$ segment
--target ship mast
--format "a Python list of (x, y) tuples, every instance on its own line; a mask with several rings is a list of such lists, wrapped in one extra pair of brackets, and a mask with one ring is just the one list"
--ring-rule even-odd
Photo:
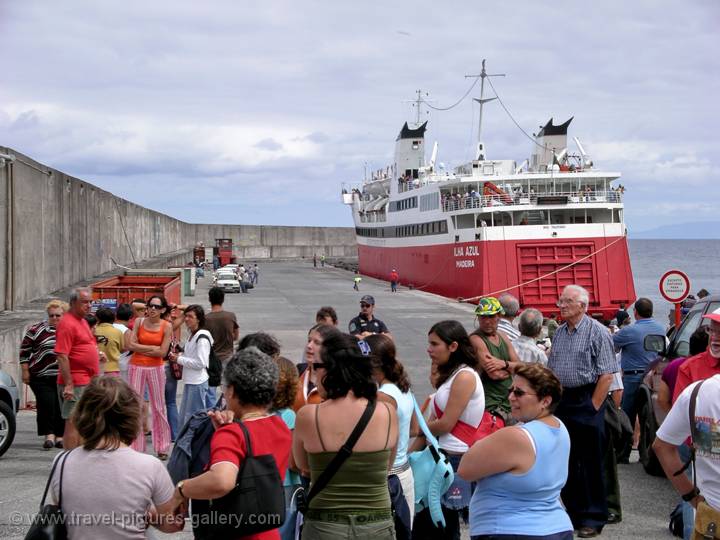
[(481, 135), (482, 131), (482, 127), (483, 107), (485, 103), (495, 100), (496, 97), (484, 99), (484, 84), (485, 78), (492, 77), (504, 77), (506, 74), (487, 74), (485, 67), (486, 60), (483, 58), (481, 73), (478, 75), (465, 75), (465, 78), (481, 78), (481, 85), (480, 98), (473, 98), (473, 100), (479, 103), (479, 112), (478, 133), (477, 138), (478, 148), (480, 148), (482, 143)]
[[(422, 113), (422, 104), (427, 104), (434, 101), (434, 100), (425, 99), (430, 95), (426, 92), (424, 92), (420, 89), (416, 90), (417, 98), (411, 101), (405, 101), (405, 103), (411, 103), (416, 110), (416, 115), (415, 128), (418, 128), (422, 123), (421, 119)], [(423, 93), (427, 97), (423, 98)]]

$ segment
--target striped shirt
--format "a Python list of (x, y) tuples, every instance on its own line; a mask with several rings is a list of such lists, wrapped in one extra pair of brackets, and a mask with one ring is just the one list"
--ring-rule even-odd
[(32, 377), (57, 377), (58, 373), (58, 366), (56, 356), (54, 349), (56, 341), (56, 327), (50, 325), (46, 320), (29, 327), (25, 334), (20, 348), (19, 359), (20, 364), (27, 364)]
[(553, 371), (560, 381), (563, 387), (573, 388), (596, 383), (598, 378), (604, 374), (610, 374), (620, 371), (619, 363), (615, 355), (612, 338), (608, 330), (600, 323), (585, 315), (574, 329), (570, 331), (566, 322), (561, 325), (555, 334), (547, 366)]
[(499, 317), (498, 322), (498, 329), (507, 335), (508, 339), (512, 342), (520, 336), (520, 332), (511, 322), (506, 319)]
[(545, 352), (536, 344), (535, 340), (529, 337), (520, 335), (512, 344), (521, 362), (529, 363), (539, 363), (543, 365), (547, 365), (547, 357)]

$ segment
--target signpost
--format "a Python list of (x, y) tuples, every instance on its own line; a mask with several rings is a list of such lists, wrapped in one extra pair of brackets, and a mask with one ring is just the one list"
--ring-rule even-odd
[(685, 273), (679, 270), (668, 270), (661, 278), (659, 284), (660, 293), (665, 299), (675, 305), (675, 327), (678, 328), (681, 321), (681, 302), (687, 297), (690, 292), (690, 279)]

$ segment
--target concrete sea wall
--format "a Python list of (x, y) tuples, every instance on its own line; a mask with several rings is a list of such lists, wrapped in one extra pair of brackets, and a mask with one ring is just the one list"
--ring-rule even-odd
[(357, 257), (357, 252), (353, 228), (339, 228), (241, 225), (190, 224), (122, 199), (89, 183), (37, 162), (9, 148), (0, 147), (0, 179), (0, 274), (0, 311), (11, 310), (52, 292), (112, 270), (118, 265), (130, 266), (135, 262), (169, 254), (185, 254), (200, 242), (212, 247), (216, 238), (233, 238), (235, 253), (240, 261), (259, 259), (312, 257), (314, 253), (334, 257)]

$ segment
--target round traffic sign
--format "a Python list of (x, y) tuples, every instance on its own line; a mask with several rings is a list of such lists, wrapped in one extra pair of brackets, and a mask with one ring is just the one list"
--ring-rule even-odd
[(679, 303), (687, 297), (690, 291), (690, 281), (687, 275), (683, 272), (679, 270), (670, 270), (663, 275), (660, 280), (659, 287), (662, 296), (668, 301), (674, 303)]

